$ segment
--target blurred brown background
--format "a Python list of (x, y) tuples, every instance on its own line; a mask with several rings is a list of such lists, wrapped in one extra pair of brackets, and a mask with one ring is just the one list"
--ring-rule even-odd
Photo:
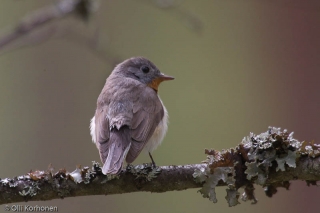
[[(222, 149), (236, 146), (249, 132), (260, 133), (266, 131), (269, 125), (295, 131), (294, 137), (300, 140), (314, 140), (319, 142), (320, 116), (320, 71), (320, 1), (278, 0), (207, 0), (199, 1), (185, 0), (177, 7), (162, 8), (153, 1), (136, 0), (132, 1), (101, 1), (97, 12), (85, 23), (73, 16), (54, 23), (57, 31), (51, 32), (52, 38), (38, 44), (13, 48), (0, 55), (0, 134), (1, 138), (0, 157), (0, 178), (17, 176), (36, 169), (45, 170), (50, 162), (56, 169), (64, 168), (71, 172), (78, 164), (91, 166), (91, 160), (100, 161), (95, 145), (90, 142), (89, 121), (94, 113), (96, 100), (115, 62), (134, 56), (145, 56), (154, 62), (162, 72), (177, 77), (174, 81), (163, 83), (160, 87), (160, 95), (169, 112), (170, 118), (169, 130), (164, 142), (153, 154), (158, 165), (198, 163), (205, 159), (204, 148)], [(221, 187), (217, 191), (219, 201), (215, 205), (197, 193), (197, 189), (159, 194), (137, 193), (107, 196), (97, 196), (70, 198), (43, 202), (29, 202), (28, 205), (47, 205), (58, 206), (59, 212), (177, 212), (183, 213), (212, 211), (219, 212), (307, 212), (319, 207), (318, 200), (320, 193), (318, 187), (307, 187), (304, 182), (294, 181), (289, 191), (281, 190), (271, 199), (266, 197), (261, 187), (257, 186), (256, 194), (259, 201), (257, 205), (242, 202), (237, 207), (229, 208), (225, 200), (225, 188)], [(2, 1), (0, 9), (0, 30), (5, 33), (24, 16), (56, 1), (29, 0), (25, 1)], [(142, 154), (135, 163), (149, 162), (148, 156)], [(95, 35), (96, 46), (86, 40)], [(2, 205), (0, 212), (5, 212)]]

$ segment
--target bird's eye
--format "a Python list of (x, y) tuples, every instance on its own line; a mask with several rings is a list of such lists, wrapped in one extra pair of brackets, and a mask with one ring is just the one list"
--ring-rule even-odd
[(148, 66), (142, 66), (141, 69), (144, 73), (148, 73), (150, 70)]

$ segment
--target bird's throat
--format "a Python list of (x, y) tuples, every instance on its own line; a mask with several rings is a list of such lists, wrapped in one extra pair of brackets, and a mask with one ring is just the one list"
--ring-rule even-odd
[(149, 87), (153, 89), (157, 92), (158, 92), (158, 88), (160, 84), (163, 80), (164, 79), (158, 78), (155, 79), (150, 82), (152, 83), (147, 84)]

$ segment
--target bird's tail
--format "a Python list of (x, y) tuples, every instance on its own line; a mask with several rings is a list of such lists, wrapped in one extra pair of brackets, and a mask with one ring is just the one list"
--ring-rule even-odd
[(123, 126), (118, 130), (117, 128), (113, 128), (110, 132), (110, 136), (109, 141), (105, 143), (106, 147), (102, 147), (105, 145), (101, 143), (100, 151), (101, 159), (106, 159), (103, 166), (102, 170), (103, 174), (117, 174), (121, 171), (124, 159), (125, 159), (131, 145), (131, 140), (130, 131), (128, 126)]

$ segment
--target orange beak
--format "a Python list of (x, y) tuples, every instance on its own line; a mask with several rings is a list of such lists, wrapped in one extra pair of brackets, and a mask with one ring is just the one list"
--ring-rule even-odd
[(152, 81), (152, 82), (147, 85), (152, 88), (156, 91), (158, 91), (158, 87), (162, 81), (173, 80), (174, 78), (174, 77), (166, 75), (162, 73), (161, 73), (159, 77), (158, 77), (153, 80)]

